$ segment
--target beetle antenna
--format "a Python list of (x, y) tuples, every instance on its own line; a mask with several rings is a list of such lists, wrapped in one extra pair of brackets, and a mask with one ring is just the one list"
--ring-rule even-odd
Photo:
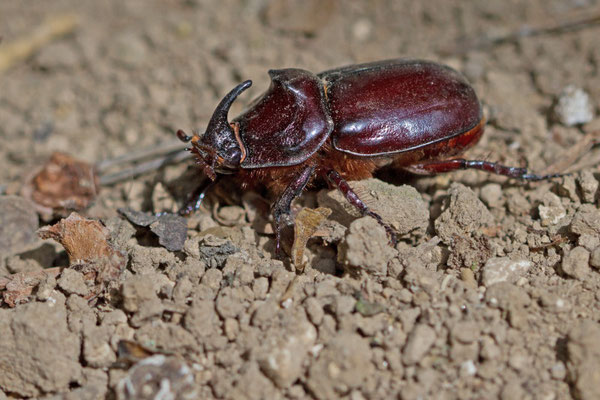
[(180, 141), (181, 139), (181, 141), (186, 143), (190, 141), (191, 141), (192, 137), (187, 135), (183, 130), (179, 129), (178, 131), (177, 129), (176, 135)]

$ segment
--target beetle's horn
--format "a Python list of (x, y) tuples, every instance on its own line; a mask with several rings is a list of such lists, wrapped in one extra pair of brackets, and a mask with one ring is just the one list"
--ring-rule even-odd
[(207, 128), (207, 132), (219, 132), (225, 129), (231, 129), (227, 118), (229, 110), (234, 100), (244, 91), (252, 85), (252, 80), (248, 80), (241, 83), (229, 92), (220, 102), (215, 110)]

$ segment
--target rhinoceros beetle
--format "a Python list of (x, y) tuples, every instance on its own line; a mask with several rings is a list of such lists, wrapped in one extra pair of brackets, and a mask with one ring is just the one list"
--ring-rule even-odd
[[(420, 174), (431, 174), (471, 168), (526, 180), (541, 180), (555, 175), (530, 175), (526, 169), (506, 166), (482, 160), (468, 160), (455, 157), (479, 141), (484, 129), (482, 108), (474, 90), (462, 75), (446, 66), (426, 61), (396, 59), (342, 67), (315, 74), (301, 69), (270, 70), (271, 85), (267, 91), (252, 102), (248, 109), (229, 123), (228, 112), (234, 100), (253, 83), (249, 80), (241, 83), (228, 93), (218, 105), (203, 135), (188, 136), (181, 130), (176, 133), (182, 141), (191, 141), (190, 151), (195, 154), (206, 175), (214, 182), (219, 174), (237, 174), (243, 187), (255, 182), (262, 183), (278, 197), (272, 208), (278, 252), (284, 217), (289, 215), (292, 202), (314, 178), (322, 178), (338, 188), (349, 202), (363, 214), (375, 218), (387, 231), (393, 242), (396, 238), (393, 230), (354, 193), (346, 181), (370, 178), (378, 168), (389, 166)], [(199, 188), (182, 212), (187, 213), (198, 207), (207, 188)]]

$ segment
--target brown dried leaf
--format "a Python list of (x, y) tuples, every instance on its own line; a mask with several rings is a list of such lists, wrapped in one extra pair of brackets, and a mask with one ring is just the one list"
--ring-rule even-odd
[(87, 208), (95, 198), (99, 191), (99, 179), (93, 166), (83, 161), (78, 160), (65, 153), (55, 152), (48, 161), (25, 185), (22, 190), (23, 196), (34, 202), (39, 213), (46, 219), (56, 216), (65, 216), (71, 211), (77, 211)]
[(61, 268), (50, 268), (45, 270), (21, 272), (14, 274), (4, 278), (0, 278), (0, 290), (5, 290), (2, 294), (4, 302), (10, 307), (14, 307), (18, 304), (25, 302), (32, 292), (35, 287), (48, 275), (58, 276), (61, 272)]
[(331, 209), (320, 207), (315, 209), (303, 208), (298, 214), (295, 219), (295, 225), (294, 230), (295, 234), (294, 241), (292, 248), (292, 260), (298, 270), (302, 272), (306, 266), (302, 263), (304, 251), (308, 241), (331, 213)]
[(127, 261), (126, 255), (112, 246), (108, 241), (110, 233), (100, 222), (83, 218), (78, 213), (72, 213), (69, 217), (60, 221), (55, 225), (38, 230), (38, 235), (43, 239), (53, 239), (59, 242), (65, 249), (69, 257), (70, 266), (76, 268), (83, 273), (88, 280), (93, 280), (97, 283), (102, 284), (116, 279), (124, 269)]

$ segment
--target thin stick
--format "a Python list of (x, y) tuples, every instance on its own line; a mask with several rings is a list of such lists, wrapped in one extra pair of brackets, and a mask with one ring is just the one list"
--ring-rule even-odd
[(63, 15), (46, 20), (30, 34), (14, 41), (4, 44), (0, 51), (0, 74), (18, 62), (30, 57), (37, 50), (52, 40), (70, 33), (76, 29), (78, 18), (74, 15)]
[(588, 28), (594, 25), (600, 24), (600, 13), (595, 9), (590, 12), (591, 16), (575, 20), (563, 21), (556, 23), (548, 23), (534, 27), (529, 27), (525, 24), (518, 30), (502, 36), (494, 38), (487, 37), (470, 39), (468, 38), (450, 49), (442, 51), (445, 55), (452, 55), (463, 54), (473, 50), (482, 50), (507, 43), (516, 42), (522, 38), (564, 33), (576, 31)]
[(96, 170), (101, 174), (107, 170), (116, 166), (136, 162), (148, 158), (156, 156), (162, 158), (172, 153), (182, 152), (188, 145), (179, 141), (171, 141), (173, 142), (163, 143), (156, 146), (149, 147), (138, 151), (129, 153), (110, 159), (102, 161), (96, 164)]
[(186, 150), (168, 154), (146, 162), (137, 165), (131, 168), (127, 169), (111, 174), (100, 175), (100, 185), (109, 185), (152, 171), (156, 170), (164, 166), (182, 161), (193, 156)]

